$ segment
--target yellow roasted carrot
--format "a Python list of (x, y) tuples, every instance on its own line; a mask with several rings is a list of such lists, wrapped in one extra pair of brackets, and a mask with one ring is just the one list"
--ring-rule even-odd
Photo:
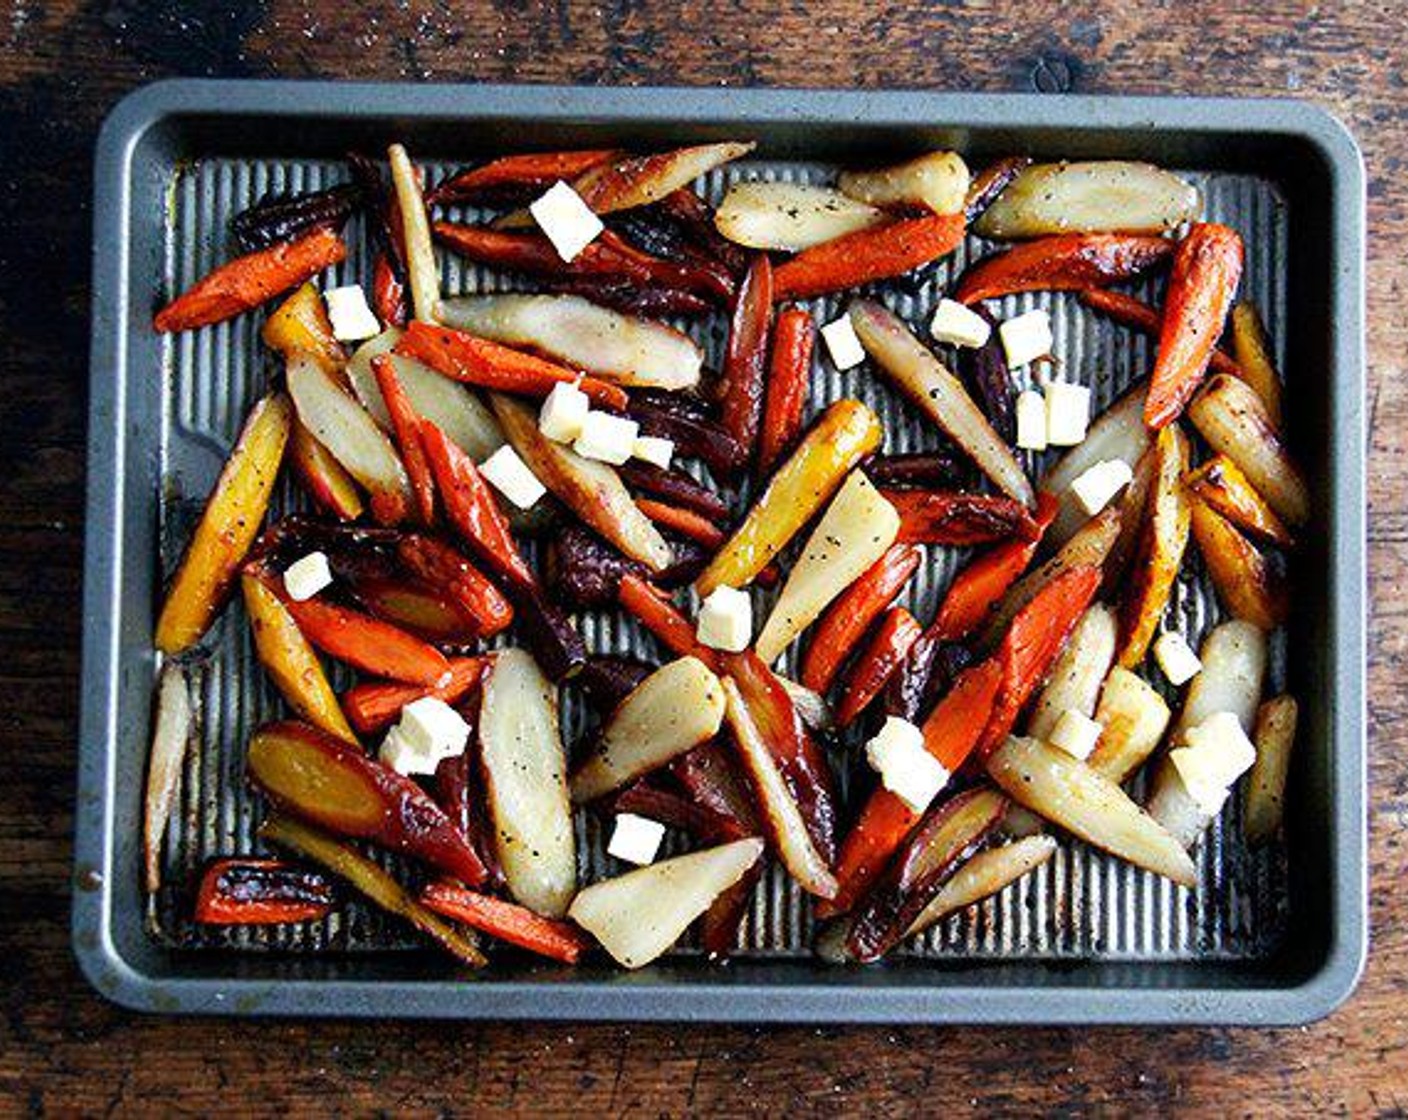
[(1185, 486), (1225, 518), (1257, 540), (1289, 548), (1294, 542), (1291, 534), (1265, 500), (1251, 484), (1242, 470), (1227, 456), (1219, 453), (1185, 477)]
[(776, 473), (737, 529), (695, 581), (694, 588), (703, 597), (719, 586), (744, 587), (764, 569), (838, 489), (853, 465), (880, 445), (882, 430), (879, 420), (868, 407), (850, 398), (832, 403)]
[(319, 728), (347, 742), (355, 744), (357, 740), (342, 711), (317, 655), (276, 593), (256, 574), (245, 572), (241, 579), (244, 601), (250, 619), (257, 656), (279, 691), (297, 713)]
[(268, 395), (255, 405), (215, 486), (169, 590), (156, 626), (155, 645), (163, 653), (176, 654), (195, 644), (209, 628), (262, 521), (288, 440), (293, 417), (292, 405), (283, 393)]
[(1155, 445), (1151, 487), (1137, 551), (1127, 577), (1127, 591), (1122, 605), (1121, 636), (1118, 664), (1132, 669), (1143, 661), (1169, 599), (1189, 537), (1190, 523), (1189, 502), (1181, 480), (1189, 461), (1189, 442), (1179, 427), (1171, 424), (1160, 430)]
[(1261, 398), (1271, 423), (1279, 429), (1281, 425), (1281, 381), (1276, 370), (1269, 340), (1259, 314), (1254, 304), (1244, 301), (1235, 306), (1231, 315), (1231, 328), (1233, 349), (1240, 376)]
[(322, 299), (315, 285), (310, 281), (300, 286), (268, 317), (261, 331), (261, 338), (267, 346), (287, 358), (295, 351), (311, 353), (326, 368), (337, 369), (346, 363), (347, 357), (342, 345), (336, 339)]
[(1200, 499), (1194, 499), (1191, 504), (1192, 532), (1202, 554), (1219, 599), (1234, 618), (1248, 622), (1265, 631), (1270, 631), (1285, 620), (1289, 610), (1289, 599), (1283, 579), (1273, 570), (1267, 560), (1234, 525)]

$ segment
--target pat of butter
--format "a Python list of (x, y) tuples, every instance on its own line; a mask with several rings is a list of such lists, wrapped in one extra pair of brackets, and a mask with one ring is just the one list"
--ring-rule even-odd
[(604, 231), (604, 224), (570, 185), (559, 180), (546, 192), (529, 206), (530, 213), (564, 262), (571, 262)]
[(753, 623), (751, 599), (747, 593), (722, 584), (708, 595), (701, 603), (696, 625), (696, 632), (699, 643), (708, 647), (730, 652), (739, 652), (747, 647), (752, 638)]
[(331, 584), (333, 580), (327, 556), (321, 551), (314, 551), (304, 556), (290, 565), (283, 574), (284, 585), (289, 598), (296, 602), (308, 600)]
[(1026, 365), (1039, 358), (1049, 356), (1054, 343), (1049, 313), (1039, 308), (1005, 321), (999, 326), (999, 336), (1009, 366), (1014, 368)]
[(915, 813), (923, 813), (948, 781), (951, 774), (925, 750), (922, 730), (907, 720), (892, 716), (887, 718), (881, 729), (866, 745), (866, 757), (872, 768), (879, 774), (884, 787), (900, 799)]
[(660, 822), (631, 813), (620, 813), (615, 818), (613, 830), (607, 849), (608, 855), (644, 867), (654, 862), (665, 833), (665, 826)]
[(991, 334), (991, 324), (976, 312), (959, 302), (946, 298), (940, 301), (930, 324), (931, 335), (939, 342), (965, 348), (979, 348), (986, 344)]
[(546, 492), (546, 488), (510, 445), (504, 444), (479, 466), (480, 474), (514, 505), (521, 509), (530, 509)]
[(593, 409), (587, 414), (581, 431), (573, 443), (573, 450), (580, 456), (614, 465), (622, 465), (632, 457), (639, 432), (638, 422)]
[(823, 327), (819, 330), (834, 364), (839, 371), (852, 368), (865, 361), (866, 353), (848, 315), (844, 315)]

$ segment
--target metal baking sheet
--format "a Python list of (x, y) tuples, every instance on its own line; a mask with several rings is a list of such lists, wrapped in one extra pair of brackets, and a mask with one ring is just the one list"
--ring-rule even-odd
[[(80, 895), (74, 918), (79, 951), (89, 969), (144, 959), (120, 984), (97, 971), (98, 987), (136, 1005), (276, 1011), (819, 1019), (1247, 1021), (1312, 1018), (1349, 989), (1361, 955), (1363, 904), (1360, 602), (1337, 598), (1362, 580), (1360, 384), (1357, 154), (1341, 130), (1317, 111), (1273, 103), (1141, 102), (891, 94), (793, 94), (473, 88), (449, 112), (443, 89), (176, 82), (148, 89), (115, 113), (100, 149), (90, 530), (87, 708), (116, 718), (95, 743), (85, 722), (85, 755), (107, 760), (105, 806), (100, 896), (109, 902), (97, 954), (84, 943), (90, 896)], [(1199, 886), (1190, 892), (1067, 840), (1047, 866), (904, 947), (888, 965), (834, 970), (812, 960), (810, 905), (779, 868), (757, 890), (736, 959), (724, 969), (705, 963), (687, 942), (657, 966), (625, 978), (604, 967), (568, 971), (515, 962), (473, 977), (458, 976), (377, 912), (352, 902), (319, 926), (208, 931), (189, 922), (191, 879), (210, 856), (251, 850), (262, 808), (243, 780), (243, 745), (251, 729), (280, 711), (235, 608), (210, 634), (198, 670), (202, 736), (185, 769), (180, 806), (164, 850), (165, 889), (148, 901), (136, 889), (135, 839), (153, 662), (149, 647), (152, 592), (174, 563), (247, 408), (268, 381), (271, 360), (258, 341), (259, 314), (161, 341), (147, 327), (151, 307), (227, 257), (226, 220), (269, 190), (315, 189), (346, 177), (336, 152), (403, 139), (434, 180), (479, 151), (560, 143), (674, 144), (724, 134), (759, 138), (759, 157), (715, 173), (700, 188), (715, 200), (735, 177), (822, 181), (842, 162), (951, 143), (979, 157), (1013, 151), (1052, 156), (1135, 154), (1177, 167), (1204, 192), (1206, 215), (1239, 228), (1249, 247), (1244, 292), (1262, 308), (1288, 375), (1292, 435), (1321, 487), (1322, 531), (1300, 568), (1303, 609), (1275, 650), (1274, 685), (1288, 683), (1306, 702), (1306, 730), (1294, 782), (1296, 821), (1285, 844), (1246, 850), (1235, 797), (1198, 850)], [(1093, 386), (1097, 410), (1149, 369), (1152, 346), (1055, 292), (1008, 298), (1003, 317), (1037, 305), (1051, 310), (1061, 376)], [(813, 404), (854, 395), (881, 413), (890, 451), (931, 446), (933, 430), (865, 369), (837, 373), (820, 355), (813, 368)], [(973, 238), (950, 259), (874, 293), (918, 326), (982, 242)], [(1195, 564), (1180, 581), (1171, 609), (1194, 640), (1219, 618), (1206, 577)], [(652, 654), (652, 641), (614, 613), (580, 620), (594, 650)], [(927, 618), (961, 557), (933, 549), (908, 593), (908, 605)], [(527, 286), (443, 254), (443, 289), (451, 294)], [(1312, 229), (1333, 269), (1322, 300), (1292, 230)], [(1326, 163), (1324, 192), (1286, 175), (1296, 145), (1317, 149)], [(607, 869), (595, 820), (578, 821), (584, 874), (593, 878)], [(364, 233), (354, 221), (339, 282), (368, 276)], [(717, 368), (725, 322), (716, 316), (686, 326)], [(128, 653), (106, 677), (93, 661), (121, 620)], [(1248, 132), (1284, 159), (1245, 160), (1234, 142)], [(586, 715), (569, 701), (563, 719), (569, 745), (582, 737)], [(1316, 335), (1327, 362), (1302, 361), (1305, 334)], [(117, 258), (125, 268), (120, 293), (100, 283)], [(811, 303), (821, 323), (840, 311), (834, 298)], [(301, 503), (291, 485), (276, 497), (276, 511)], [(126, 202), (103, 196), (126, 171)], [(517, 121), (525, 135), (505, 141), (491, 135)], [(113, 462), (136, 458), (136, 472), (112, 472)], [(106, 579), (111, 597), (95, 602), (95, 581)], [(1308, 876), (1317, 865), (1335, 872), (1325, 883)], [(1316, 642), (1317, 656), (1285, 658)], [(92, 826), (80, 833), (82, 868)]]

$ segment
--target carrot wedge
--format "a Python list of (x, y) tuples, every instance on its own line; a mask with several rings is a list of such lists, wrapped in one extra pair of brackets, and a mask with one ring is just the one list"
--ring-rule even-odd
[(420, 440), (426, 452), (447, 519), (478, 557), (491, 567), (497, 575), (519, 586), (532, 587), (537, 586), (537, 578), (518, 548), (506, 516), (468, 454), (446, 436), (442, 429), (429, 420), (421, 420), (419, 426)]
[(1191, 502), (1191, 529), (1220, 601), (1230, 615), (1269, 632), (1284, 622), (1290, 611), (1289, 591), (1284, 578), (1233, 524), (1200, 498)]
[(260, 305), (275, 296), (300, 284), (328, 267), (345, 260), (347, 246), (338, 234), (326, 228), (319, 228), (301, 238), (237, 258), (215, 269), (157, 313), (153, 321), (154, 330), (163, 333), (184, 331), (224, 321)]
[(618, 594), (622, 607), (668, 649), (682, 656), (690, 655), (698, 658), (713, 671), (719, 672), (719, 660), (715, 651), (699, 644), (693, 625), (674, 606), (665, 595), (639, 576), (629, 573), (621, 578)]
[(472, 168), (461, 170), (443, 180), (425, 194), (427, 205), (497, 202), (508, 192), (514, 193), (545, 190), (558, 180), (570, 181), (594, 167), (612, 161), (622, 153), (615, 149), (578, 150), (528, 153), (499, 158)]
[(781, 456), (790, 451), (800, 433), (807, 396), (815, 331), (811, 315), (803, 308), (789, 307), (778, 314), (775, 321), (764, 408), (761, 424), (756, 471), (760, 479), (768, 475)]
[[(749, 269), (734, 298), (721, 382), (721, 424), (746, 456), (756, 447), (766, 388), (767, 345), (772, 315), (773, 289), (773, 272), (766, 252), (754, 255)], [(736, 468), (747, 467), (745, 461), (734, 464)]]
[(1135, 277), (1167, 259), (1173, 252), (1173, 242), (1158, 236), (1101, 233), (1097, 234), (1070, 234), (1041, 238), (985, 258), (967, 270), (961, 280), (953, 298), (967, 305), (1021, 291), (1084, 289), (1103, 286)]
[(432, 696), (454, 706), (464, 699), (479, 682), (485, 663), (485, 657), (462, 657), (449, 659), (450, 670), (447, 680), (431, 687), (390, 681), (371, 681), (355, 685), (342, 694), (341, 703), (349, 722), (363, 735), (373, 735), (385, 730), (397, 721), (403, 708), (417, 699)]
[(719, 525), (696, 511), (685, 509), (649, 498), (636, 498), (636, 506), (656, 525), (673, 531), (714, 551), (724, 543), (726, 535)]
[(1240, 235), (1230, 228), (1213, 223), (1196, 223), (1174, 253), (1156, 359), (1144, 407), (1144, 421), (1150, 429), (1158, 429), (1178, 418), (1203, 379), (1232, 303), (1243, 267), (1243, 244)]
[(317, 440), (302, 422), (296, 420), (293, 426), (287, 451), (291, 465), (302, 483), (319, 507), (342, 521), (353, 521), (360, 517), (365, 508), (360, 494), (352, 477), (330, 452)]
[(281, 860), (236, 857), (218, 859), (208, 866), (202, 876), (194, 907), (194, 919), (201, 924), (250, 925), (319, 920), (332, 911), (334, 897), (330, 884), (320, 873)]
[(1026, 703), (1046, 678), (1079, 619), (1089, 605), (1100, 586), (1103, 571), (1095, 565), (1085, 565), (1063, 572), (1044, 587), (1015, 616), (997, 655), (1003, 669), (1003, 678), (988, 726), (984, 730), (976, 752), (979, 757), (985, 757), (1006, 739)]
[(245, 608), (250, 620), (257, 656), (283, 697), (300, 716), (322, 730), (350, 743), (358, 742), (315, 653), (277, 593), (258, 575), (247, 571), (241, 579)]
[(990, 543), (1011, 538), (1030, 539), (1039, 535), (1036, 525), (1023, 503), (1011, 497), (951, 491), (888, 489), (880, 492), (899, 513), (901, 521), (898, 539), (902, 542), (959, 547)]
[(550, 959), (573, 965), (592, 943), (587, 935), (568, 922), (544, 917), (522, 905), (446, 883), (431, 883), (422, 893), (420, 901), (427, 909), (443, 917), (458, 921), (488, 935)]
[(397, 542), (397, 557), (416, 578), (445, 591), (479, 626), (482, 638), (492, 636), (507, 628), (514, 616), (512, 605), (493, 583), (461, 554), (443, 540), (424, 534), (406, 534)]
[(419, 430), (419, 420), (398, 377), (389, 355), (381, 354), (372, 358), (371, 367), (392, 423), (393, 433), (410, 481), (412, 492), (422, 523), (428, 526), (434, 523), (436, 498), (435, 485)]
[(254, 540), (267, 508), (292, 427), (293, 409), (289, 399), (281, 393), (266, 397), (254, 406), (215, 485), (169, 589), (155, 628), (154, 644), (162, 653), (177, 654), (195, 644), (206, 632), (229, 591), (239, 567)]
[(1001, 598), (1029, 566), (1042, 537), (1060, 509), (1059, 499), (1043, 491), (1032, 519), (1038, 532), (1030, 539), (1018, 538), (1000, 544), (971, 562), (954, 577), (931, 627), (934, 636), (945, 641), (957, 641), (967, 636), (983, 623)]
[[(1090, 288), (1081, 292), (1079, 298), (1086, 306), (1105, 314), (1120, 324), (1155, 338), (1160, 335), (1164, 315), (1161, 310), (1125, 293), (1097, 288)], [(1215, 348), (1210, 357), (1209, 370), (1245, 378), (1244, 372), (1238, 360), (1221, 348)]]
[[(890, 791), (880, 786), (870, 797), (854, 827), (843, 841), (837, 867), (838, 890), (832, 901), (816, 905), (819, 919), (847, 912), (874, 882), (921, 816)], [(995, 658), (965, 670), (922, 725), (926, 751), (951, 773), (958, 768), (977, 744), (991, 716), (1003, 676), (1001, 662)]]
[(923, 633), (923, 629), (907, 609), (898, 607), (888, 612), (869, 645), (860, 653), (848, 678), (849, 682), (835, 715), (837, 725), (844, 728), (850, 725), (882, 690), (903, 662), (913, 645)]
[(1219, 452), (1183, 478), (1184, 485), (1217, 512), (1258, 541), (1288, 548), (1294, 544), (1294, 538), (1263, 497), (1253, 487), (1243, 471), (1226, 455)]
[(302, 602), (284, 601), (289, 612), (308, 641), (328, 655), (374, 675), (429, 686), (441, 684), (449, 673), (449, 663), (439, 651), (404, 631), (383, 621), (338, 605), (313, 598)]
[(341, 343), (337, 341), (322, 298), (314, 284), (310, 281), (302, 284), (269, 315), (260, 331), (262, 342), (287, 359), (294, 351), (304, 351), (315, 356), (326, 369), (337, 370), (345, 364), (347, 357)]
[(411, 322), (394, 349), (396, 353), (419, 360), (447, 377), (484, 388), (516, 394), (540, 397), (547, 395), (557, 383), (577, 384), (596, 404), (624, 410), (628, 402), (627, 394), (620, 388), (542, 358), (456, 330), (419, 321)]
[(832, 604), (818, 623), (808, 647), (800, 672), (800, 682), (817, 693), (824, 693), (830, 686), (842, 664), (854, 649), (872, 623), (895, 598), (919, 566), (921, 553), (913, 545), (895, 544)]
[(805, 250), (777, 269), (774, 275), (774, 299), (807, 298), (905, 274), (951, 253), (963, 241), (965, 222), (963, 214), (927, 216), (900, 220), (878, 228), (861, 230)]

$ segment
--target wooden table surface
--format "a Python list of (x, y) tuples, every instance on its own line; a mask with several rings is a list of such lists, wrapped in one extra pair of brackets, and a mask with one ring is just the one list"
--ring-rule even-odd
[[(211, 1111), (706, 1113), (750, 1110), (823, 1112), (1174, 1110), (1192, 1113), (1404, 1113), (1408, 1092), (1408, 710), (1401, 678), (1408, 651), (1408, 361), (1405, 156), (1408, 152), (1407, 4), (1127, 4), (756, 0), (657, 0), (339, 3), (302, 0), (170, 5), (157, 0), (6, 0), (0, 23), (0, 331), (5, 389), (0, 414), (0, 751), (8, 775), (0, 785), (0, 1114)], [(1128, 1030), (784, 1029), (198, 1021), (138, 1017), (104, 1003), (88, 990), (70, 957), (67, 934), (76, 729), (87, 362), (90, 155), (100, 118), (125, 91), (171, 75), (633, 84), (907, 86), (962, 90), (1293, 96), (1315, 100), (1341, 115), (1361, 140), (1369, 171), (1370, 530), (1372, 957), (1362, 985), (1345, 1009), (1303, 1030)]]

